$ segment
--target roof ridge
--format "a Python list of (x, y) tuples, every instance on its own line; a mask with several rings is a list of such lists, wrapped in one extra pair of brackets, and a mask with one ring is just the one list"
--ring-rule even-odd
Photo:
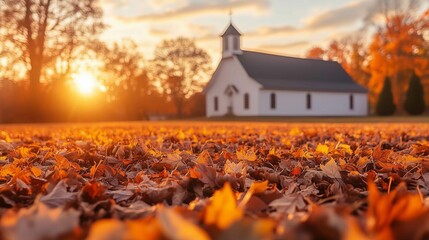
[(246, 53), (244, 52), (251, 53), (265, 55), (269, 55), (277, 57), (281, 57), (294, 59), (303, 60), (315, 61), (322, 62), (331, 62), (340, 64), (337, 61), (331, 60), (318, 59), (312, 58), (299, 57), (283, 55), (276, 53), (262, 52), (246, 50), (241, 51), (244, 53)]
[(356, 82), (350, 76), (338, 62), (315, 59), (302, 58), (285, 56), (273, 54), (249, 51), (243, 51), (243, 53), (235, 56), (239, 61), (249, 76), (259, 83), (265, 88), (280, 89), (287, 89), (321, 91), (358, 92), (367, 92), (367, 89)]

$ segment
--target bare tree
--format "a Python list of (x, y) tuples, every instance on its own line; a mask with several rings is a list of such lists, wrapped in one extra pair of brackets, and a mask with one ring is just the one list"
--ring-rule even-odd
[(184, 111), (184, 106), (187, 98), (197, 91), (201, 90), (203, 85), (207, 82), (211, 69), (211, 60), (209, 56), (204, 50), (199, 48), (195, 45), (194, 41), (189, 39), (180, 37), (180, 38), (170, 40), (166, 40), (156, 47), (154, 54), (154, 59), (150, 62), (150, 66), (149, 70), (153, 78), (159, 81), (163, 93), (174, 102), (176, 107), (178, 116), (182, 118)]
[(33, 120), (38, 120), (38, 108), (39, 104), (38, 102), (41, 92), (42, 73), (46, 65), (55, 61), (58, 57), (66, 54), (70, 57), (81, 46), (97, 37), (97, 35), (104, 27), (102, 20), (102, 13), (101, 9), (97, 4), (97, 0), (0, 0), (0, 14), (1, 18), (0, 29), (2, 44), (7, 45), (24, 64), (28, 76), (31, 96), (30, 101), (33, 105)]
[(143, 55), (139, 50), (138, 45), (133, 41), (129, 39), (125, 39), (120, 42), (116, 42), (111, 46), (105, 46), (104, 50), (100, 52), (100, 56), (104, 64), (103, 70), (105, 74), (104, 78), (105, 84), (108, 87), (109, 95), (114, 97), (116, 102), (123, 106), (122, 108), (125, 112), (127, 119), (141, 119), (146, 117), (148, 106), (150, 103), (149, 98), (154, 90), (153, 84), (149, 80), (147, 73), (144, 67), (144, 60)]

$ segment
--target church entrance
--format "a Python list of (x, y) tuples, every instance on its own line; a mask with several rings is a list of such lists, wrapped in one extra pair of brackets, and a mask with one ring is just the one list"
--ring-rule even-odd
[(238, 93), (238, 90), (236, 86), (231, 84), (227, 86), (224, 92), (225, 94), (228, 98), (228, 103), (226, 116), (234, 116), (234, 105), (233, 96)]

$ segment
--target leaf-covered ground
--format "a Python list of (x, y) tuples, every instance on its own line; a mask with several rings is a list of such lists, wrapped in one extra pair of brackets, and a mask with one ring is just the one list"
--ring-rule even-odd
[(244, 239), (429, 239), (429, 124), (327, 124), (231, 123), (172, 123), (143, 123), (117, 124), (0, 126), (0, 239)]

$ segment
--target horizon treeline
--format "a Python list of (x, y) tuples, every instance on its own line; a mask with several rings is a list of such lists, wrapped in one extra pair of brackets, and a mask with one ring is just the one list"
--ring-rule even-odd
[[(207, 52), (197, 46), (193, 40), (181, 37), (164, 40), (158, 44), (151, 59), (145, 59), (140, 50), (142, 46), (129, 39), (108, 43), (101, 41), (100, 35), (107, 27), (103, 21), (103, 14), (97, 0), (80, 1), (76, 0), (0, 0), (0, 94), (0, 122), (89, 121), (136, 120), (205, 116), (205, 101), (202, 90), (213, 71), (211, 60)], [(386, 77), (390, 79), (397, 114), (406, 114), (403, 108), (408, 87), (413, 74), (419, 75), (424, 92), (429, 93), (429, 9), (422, 9), (422, 2), (418, 0), (378, 0), (375, 8), (369, 9), (362, 29), (344, 38), (334, 40), (326, 47), (314, 47), (307, 52), (306, 57), (338, 61), (351, 76), (360, 84), (368, 88), (371, 113), (375, 113), (375, 108)], [(99, 84), (91, 94), (81, 94), (74, 84), (74, 77), (83, 72), (92, 74)], [(425, 100), (429, 104), (429, 94), (424, 94)]]
[[(211, 60), (208, 54), (197, 46), (193, 40), (180, 37), (163, 41), (155, 48), (153, 59), (145, 59), (137, 43), (129, 39), (124, 39), (118, 42), (107, 43), (100, 40), (100, 34), (107, 28), (102, 19), (103, 13), (97, 0), (80, 1), (76, 0), (0, 0), (0, 95), (0, 122), (37, 122), (135, 120), (205, 116), (205, 102), (201, 90), (211, 74)], [(91, 75), (97, 82), (89, 94), (80, 93), (74, 81), (79, 74)], [(89, 79), (79, 79), (84, 82)]]

